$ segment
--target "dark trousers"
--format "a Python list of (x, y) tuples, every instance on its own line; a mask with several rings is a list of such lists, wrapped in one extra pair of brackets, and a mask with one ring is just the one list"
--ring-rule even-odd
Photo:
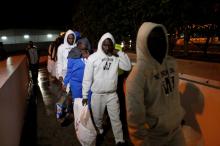
[(39, 65), (37, 64), (30, 64), (30, 69), (33, 83), (35, 84), (38, 83), (38, 69)]

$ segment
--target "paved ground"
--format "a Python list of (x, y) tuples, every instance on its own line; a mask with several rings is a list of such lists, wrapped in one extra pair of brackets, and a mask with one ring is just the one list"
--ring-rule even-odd
[[(37, 86), (33, 86), (33, 89), (30, 97), (27, 101), (28, 105), (27, 113), (21, 142), (21, 146), (36, 146), (34, 145), (43, 146), (81, 146), (76, 137), (76, 136), (73, 124), (67, 127), (61, 127), (56, 119), (55, 114), (55, 103), (57, 102), (60, 91), (58, 82), (49, 80), (49, 76), (45, 67), (41, 67), (39, 71), (39, 78), (38, 76), (39, 83)], [(114, 146), (115, 144), (114, 139), (110, 125), (107, 125), (106, 130), (107, 131), (102, 146)], [(129, 141), (127, 135), (125, 140)], [(129, 142), (127, 145), (131, 145)]]

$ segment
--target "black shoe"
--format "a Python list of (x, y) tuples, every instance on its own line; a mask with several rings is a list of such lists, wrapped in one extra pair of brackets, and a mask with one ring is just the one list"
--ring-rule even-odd
[(119, 142), (115, 145), (118, 146), (125, 146), (125, 142)]
[(33, 81), (33, 84), (36, 85), (38, 84), (38, 81)]
[(101, 146), (102, 142), (103, 144), (104, 138), (103, 134), (97, 134), (96, 141), (96, 146)]
[(64, 119), (60, 125), (62, 126), (60, 127), (66, 127), (73, 123), (74, 120), (72, 116), (68, 115), (67, 114), (64, 118)]

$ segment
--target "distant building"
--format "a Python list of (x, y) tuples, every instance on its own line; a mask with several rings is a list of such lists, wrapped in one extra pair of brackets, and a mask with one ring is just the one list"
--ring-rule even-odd
[(46, 51), (47, 50), (50, 43), (58, 37), (62, 30), (53, 30), (29, 29), (6, 29), (4, 30), (0, 30), (0, 42), (3, 42), (5, 48), (9, 53), (18, 52), (23, 52), (26, 47), (26, 45), (30, 40), (34, 42), (41, 51), (42, 49)]

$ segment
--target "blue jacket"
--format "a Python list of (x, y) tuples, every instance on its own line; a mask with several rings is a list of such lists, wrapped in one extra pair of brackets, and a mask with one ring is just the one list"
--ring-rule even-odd
[(84, 73), (85, 63), (84, 63), (82, 58), (79, 58), (75, 59), (69, 58), (68, 61), (67, 67), (67, 71), (66, 75), (64, 79), (64, 84), (66, 87), (68, 83), (70, 83), (71, 93), (72, 91), (72, 96), (73, 100), (75, 98), (82, 98), (82, 82)]

